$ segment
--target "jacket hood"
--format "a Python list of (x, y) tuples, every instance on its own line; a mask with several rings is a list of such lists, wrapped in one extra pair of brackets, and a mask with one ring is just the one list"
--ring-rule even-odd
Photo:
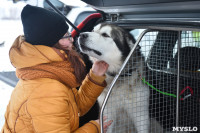
[(24, 36), (18, 36), (14, 42), (11, 48), (10, 49), (9, 54), (10, 60), (12, 64), (15, 68), (22, 68), (29, 67), (44, 63), (48, 63), (56, 61), (61, 61), (63, 60), (55, 51), (52, 47), (50, 47), (42, 45), (31, 45), (30, 43), (26, 42)]

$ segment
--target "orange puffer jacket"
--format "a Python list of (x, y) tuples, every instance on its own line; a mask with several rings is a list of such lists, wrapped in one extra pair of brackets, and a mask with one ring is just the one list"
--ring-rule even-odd
[(66, 57), (64, 51), (60, 50), (56, 50), (50, 47), (39, 45), (32, 45), (24, 41), (23, 36), (19, 36), (15, 41), (13, 45), (10, 50), (10, 58), (11, 62), (16, 69), (16, 74), (20, 80), (13, 91), (5, 114), (5, 123), (0, 133), (45, 133), (72, 133), (70, 132), (79, 133), (100, 133), (100, 129), (99, 124), (95, 121), (91, 121), (83, 126), (79, 128), (79, 117), (85, 114), (92, 106), (95, 102), (97, 98), (103, 90), (106, 85), (105, 80), (105, 76), (97, 76), (92, 73), (92, 71), (87, 75), (78, 91), (75, 87), (80, 85), (76, 83), (76, 79), (73, 73), (74, 71), (69, 62), (63, 60), (62, 55)]

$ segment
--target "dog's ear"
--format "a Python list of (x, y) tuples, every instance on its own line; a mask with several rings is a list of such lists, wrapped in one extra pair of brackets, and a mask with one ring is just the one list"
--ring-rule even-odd
[(135, 46), (136, 41), (133, 35), (128, 32), (125, 32), (125, 39), (127, 43), (128, 45), (129, 43), (130, 48), (133, 48), (134, 44)]
[[(134, 37), (131, 33), (127, 32), (126, 32), (125, 36), (126, 40), (125, 38), (127, 44), (129, 45), (130, 49), (131, 50), (134, 46), (136, 42), (135, 38)], [(141, 52), (139, 52), (141, 48), (140, 44), (139, 46), (138, 44), (135, 50), (137, 52), (134, 52), (139, 54), (138, 57), (140, 54), (139, 53)]]

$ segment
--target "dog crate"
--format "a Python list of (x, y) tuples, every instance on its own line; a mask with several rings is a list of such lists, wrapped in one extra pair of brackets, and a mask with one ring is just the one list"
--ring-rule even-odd
[[(135, 57), (131, 56), (134, 52), (136, 46), (134, 47), (124, 63), (119, 73), (115, 78), (110, 86), (109, 91), (103, 105), (101, 112), (101, 117), (111, 115), (117, 112), (118, 119), (113, 128), (112, 132), (117, 132), (121, 133), (130, 132), (136, 132), (143, 133), (150, 132), (154, 133), (185, 132), (200, 132), (200, 57), (200, 34), (199, 29), (194, 28), (189, 30), (183, 27), (181, 28), (172, 27), (174, 28), (160, 28), (156, 26), (159, 29), (152, 29), (144, 30), (139, 36), (135, 45), (140, 45), (144, 58), (145, 57), (144, 64), (146, 64), (145, 75), (140, 77), (141, 82), (141, 86), (137, 86), (138, 88), (143, 87), (143, 84), (147, 85), (150, 91), (149, 93), (149, 105), (150, 127), (149, 131), (136, 131), (135, 127), (131, 118), (120, 110), (112, 113), (112, 106), (107, 107), (107, 104), (115, 106), (124, 106), (123, 104), (128, 104), (126, 107), (139, 117), (144, 113), (139, 112), (135, 112), (133, 104), (135, 102), (142, 105), (142, 99), (148, 95), (128, 94), (126, 92), (133, 88), (122, 88), (119, 93), (112, 89), (117, 81), (121, 83), (127, 82), (126, 72), (130, 72), (132, 68), (126, 66), (133, 66), (135, 59), (133, 58), (143, 58), (143, 57)], [(127, 99), (130, 97), (141, 97), (141, 101), (133, 101), (129, 103), (122, 101)], [(112, 97), (114, 93), (118, 95), (119, 101)], [(128, 82), (132, 82), (134, 79), (130, 78)], [(141, 119), (141, 121), (145, 121), (145, 119)], [(102, 124), (102, 131), (103, 129), (103, 121)], [(145, 126), (141, 124), (140, 126)]]
[[(199, 131), (200, 127), (200, 100), (199, 102), (200, 94), (199, 86), (200, 84), (200, 79), (199, 75), (200, 69), (200, 40), (198, 31), (192, 31), (178, 30), (176, 31), (160, 31), (156, 32), (156, 38), (149, 54), (147, 58), (147, 70), (148, 68), (147, 80), (151, 86), (150, 87), (150, 113), (151, 117), (156, 119), (162, 126), (162, 127), (168, 131), (189, 131), (187, 132), (195, 131)], [(181, 130), (177, 127), (191, 128), (191, 130), (187, 129)], [(148, 38), (146, 41), (144, 38), (144, 42), (149, 41)], [(148, 35), (148, 33), (144, 36)]]
[[(123, 1), (117, 0), (99, 0), (95, 1), (83, 0), (101, 13), (102, 17), (101, 21), (96, 21), (91, 25), (95, 25), (96, 22), (107, 22), (122, 27), (131, 33), (137, 40), (134, 46), (126, 59), (119, 72), (109, 86), (109, 90), (100, 111), (101, 131), (104, 132), (104, 128), (103, 116), (109, 116), (116, 114), (118, 120), (113, 122), (112, 129), (107, 131), (107, 133), (168, 133), (179, 132), (181, 133), (200, 132), (200, 50), (200, 9), (199, 7), (200, 1), (196, 0), (188, 1), (190, 0), (149, 0), (151, 1), (143, 0), (139, 1), (133, 0), (131, 1), (127, 0)], [(149, 92), (129, 93), (133, 86), (127, 86), (119, 91), (113, 89), (118, 83), (123, 84), (128, 82), (139, 82), (138, 90), (146, 85), (148, 88)], [(144, 59), (144, 61), (140, 65), (145, 64), (145, 68), (143, 74), (137, 74), (138, 78), (137, 81), (132, 78), (127, 79), (128, 73), (141, 67), (134, 68), (135, 58)], [(148, 105), (149, 119), (143, 119), (144, 112), (139, 107), (136, 111), (134, 104), (138, 106), (143, 106), (144, 101), (142, 100), (148, 98)], [(135, 122), (126, 111), (128, 110), (137, 117), (137, 126)], [(140, 46), (142, 55), (138, 56), (133, 56), (137, 48)], [(142, 128), (148, 120), (150, 120), (149, 129)], [(125, 102), (127, 99), (137, 97), (137, 101), (133, 101)], [(120, 110), (120, 106), (127, 106), (125, 110)], [(92, 31), (86, 28), (82, 31)], [(119, 97), (118, 101), (115, 97)], [(116, 110), (112, 111), (114, 107)]]

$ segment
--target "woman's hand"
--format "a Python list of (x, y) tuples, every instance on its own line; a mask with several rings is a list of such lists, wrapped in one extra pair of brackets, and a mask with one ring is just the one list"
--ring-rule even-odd
[[(108, 129), (108, 127), (112, 124), (113, 120), (111, 120), (107, 122), (105, 122), (107, 118), (105, 115), (103, 118), (103, 124), (104, 122), (103, 127), (104, 133), (106, 133)], [(100, 124), (100, 120), (98, 119), (96, 120), (95, 121), (99, 124)]]
[(109, 65), (105, 62), (103, 61), (95, 61), (92, 67), (92, 70), (95, 75), (99, 76), (103, 76), (106, 72), (108, 68)]

